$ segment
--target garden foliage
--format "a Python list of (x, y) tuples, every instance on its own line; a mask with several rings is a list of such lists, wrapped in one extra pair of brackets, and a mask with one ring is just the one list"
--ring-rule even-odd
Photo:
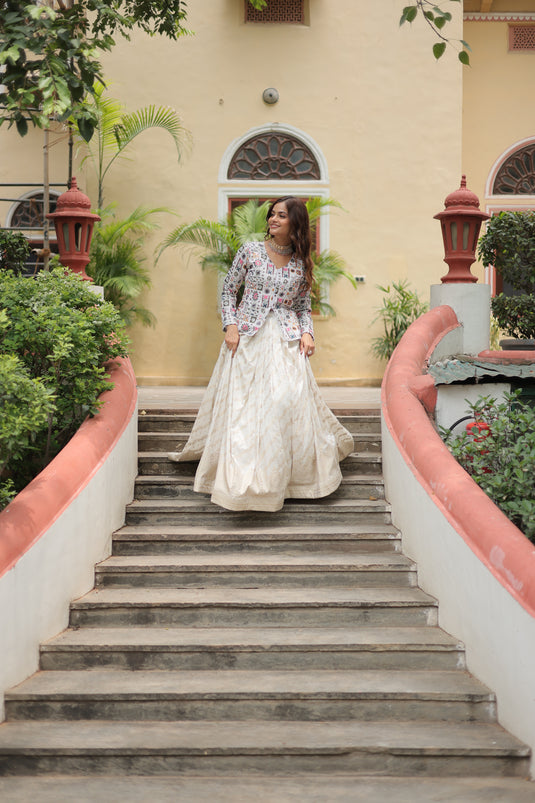
[(428, 310), (428, 304), (420, 300), (416, 292), (409, 288), (407, 280), (401, 280), (385, 287), (378, 285), (378, 289), (384, 293), (382, 304), (372, 322), (381, 321), (383, 325), (383, 334), (372, 339), (371, 346), (372, 353), (380, 359), (389, 359), (392, 355), (401, 338), (411, 323)]
[(78, 276), (59, 268), (49, 272), (41, 272), (35, 279), (16, 276), (6, 271), (0, 271), (0, 406), (2, 410), (0, 434), (0, 488), (4, 486), (4, 505), (10, 493), (9, 488), (18, 492), (45, 467), (69, 440), (87, 416), (98, 413), (100, 394), (111, 387), (106, 372), (106, 362), (125, 355), (127, 342), (120, 315), (110, 303), (102, 302)]
[(503, 211), (493, 217), (488, 221), (485, 232), (480, 239), (478, 245), (478, 254), (485, 267), (492, 266), (513, 289), (513, 295), (505, 295), (501, 293), (491, 300), (492, 312), (504, 333), (512, 337), (530, 339), (535, 338), (535, 212), (528, 210)]
[(45, 2), (36, 3), (4, 0), (0, 17), (0, 64), (3, 68), (2, 81), (4, 88), (0, 125), (6, 120), (23, 136), (28, 132), (28, 122), (45, 128), (53, 116), (61, 122), (73, 116), (85, 141), (91, 140), (97, 120), (93, 109), (83, 102), (85, 97), (93, 92), (95, 83), (102, 80), (101, 54), (113, 49), (117, 35), (128, 39), (136, 28), (151, 35), (160, 34), (175, 40), (185, 33), (186, 4), (181, 0), (109, 0), (63, 0), (57, 3)]
[(22, 232), (18, 232), (6, 230), (0, 230), (0, 270), (9, 270), (16, 274), (21, 274), (24, 270), (25, 264), (30, 252), (30, 248), (28, 240)]
[[(457, 45), (457, 40), (452, 40), (443, 33), (444, 27), (452, 21), (453, 17), (451, 12), (443, 8), (444, 3), (438, 5), (435, 0), (415, 0), (415, 2), (403, 8), (400, 20), (400, 26), (406, 23), (411, 23), (421, 14), (437, 39), (432, 48), (434, 57), (438, 60), (445, 52), (448, 44)], [(458, 59), (465, 65), (469, 65), (469, 52), (471, 48), (465, 40), (458, 40)], [(448, 6), (455, 2), (461, 5), (461, 0), (449, 0)]]
[(467, 403), (476, 421), (488, 424), (490, 428), (488, 436), (475, 437), (467, 432), (454, 436), (444, 429), (441, 433), (451, 453), (482, 489), (507, 516), (531, 540), (535, 542), (535, 409), (519, 400), (519, 391), (505, 395), (503, 402), (489, 397), (480, 397), (474, 404)]

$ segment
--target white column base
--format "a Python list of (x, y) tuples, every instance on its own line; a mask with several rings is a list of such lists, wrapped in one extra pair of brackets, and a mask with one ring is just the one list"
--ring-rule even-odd
[(463, 328), (461, 353), (474, 356), (489, 348), (490, 340), (490, 301), (491, 289), (489, 285), (472, 283), (448, 283), (431, 286), (430, 299), (431, 308), (444, 305), (451, 306)]

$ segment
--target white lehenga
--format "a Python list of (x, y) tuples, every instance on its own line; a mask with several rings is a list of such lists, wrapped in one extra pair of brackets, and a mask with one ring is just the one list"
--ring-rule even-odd
[(299, 340), (283, 340), (276, 317), (271, 312), (261, 329), (252, 337), (242, 335), (234, 358), (224, 342), (190, 436), (182, 452), (169, 455), (179, 461), (200, 460), (194, 483), (194, 491), (210, 494), (212, 502), (230, 510), (276, 511), (282, 507), (285, 498), (318, 498), (332, 493), (342, 481), (339, 462), (353, 450), (353, 438), (328, 408), (320, 393), (307, 358), (299, 352)]

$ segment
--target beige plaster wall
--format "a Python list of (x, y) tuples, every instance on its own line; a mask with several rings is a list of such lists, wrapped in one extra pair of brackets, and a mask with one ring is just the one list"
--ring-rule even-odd
[[(399, 29), (398, 21), (405, 0), (384, 0), (379, 4), (361, 0), (310, 0), (310, 26), (244, 25), (243, 0), (214, 0), (209, 4), (189, 3), (189, 25), (196, 35), (175, 42), (138, 35), (129, 43), (122, 43), (103, 61), (113, 97), (120, 98), (130, 110), (152, 103), (170, 105), (179, 111), (192, 134), (193, 146), (179, 167), (172, 142), (161, 132), (151, 132), (138, 139), (131, 159), (113, 168), (106, 186), (106, 201), (118, 201), (120, 212), (128, 212), (137, 204), (172, 207), (177, 217), (162, 216), (162, 230), (146, 240), (149, 262), (156, 244), (176, 225), (200, 216), (218, 218), (218, 173), (222, 157), (231, 143), (251, 129), (277, 122), (302, 130), (317, 143), (329, 167), (328, 191), (346, 209), (330, 215), (329, 245), (344, 257), (352, 274), (365, 274), (366, 282), (355, 291), (342, 280), (330, 293), (338, 317), (316, 322), (317, 353), (312, 366), (320, 383), (379, 383), (385, 366), (370, 355), (370, 337), (380, 333), (380, 325), (370, 323), (383, 297), (376, 287), (407, 277), (424, 299), (445, 270), (439, 225), (432, 216), (443, 208), (444, 197), (459, 185), (461, 170), (461, 86), (463, 69), (452, 52), (436, 63), (430, 50), (434, 40), (423, 20)], [(205, 384), (210, 374), (222, 340), (217, 310), (217, 280), (214, 274), (200, 272), (197, 259), (177, 249), (167, 251), (152, 271), (154, 285), (143, 301), (159, 318), (156, 329), (133, 328), (133, 362), (139, 381), (146, 384)], [(274, 106), (263, 104), (262, 91), (271, 86), (278, 88), (281, 100)], [(79, 182), (95, 198), (93, 182), (82, 175)], [(451, 35), (460, 37), (461, 14), (451, 27)]]
[[(508, 22), (493, 21), (477, 22), (468, 20), (465, 24), (465, 39), (472, 45), (471, 69), (466, 71), (464, 85), (463, 148), (463, 165), (468, 173), (468, 185), (480, 198), (482, 208), (492, 207), (495, 202), (487, 196), (485, 191), (488, 178), (495, 162), (514, 144), (535, 136), (535, 111), (528, 98), (530, 82), (535, 74), (535, 52), (508, 52)], [(535, 1), (522, 3), (522, 9), (535, 13)], [(525, 198), (515, 202), (525, 206)]]

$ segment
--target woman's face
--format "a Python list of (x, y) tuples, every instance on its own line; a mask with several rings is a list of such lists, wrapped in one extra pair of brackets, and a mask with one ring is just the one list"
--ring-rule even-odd
[(270, 235), (276, 239), (282, 244), (290, 243), (290, 222), (287, 208), (285, 202), (279, 202), (274, 206), (268, 221)]

